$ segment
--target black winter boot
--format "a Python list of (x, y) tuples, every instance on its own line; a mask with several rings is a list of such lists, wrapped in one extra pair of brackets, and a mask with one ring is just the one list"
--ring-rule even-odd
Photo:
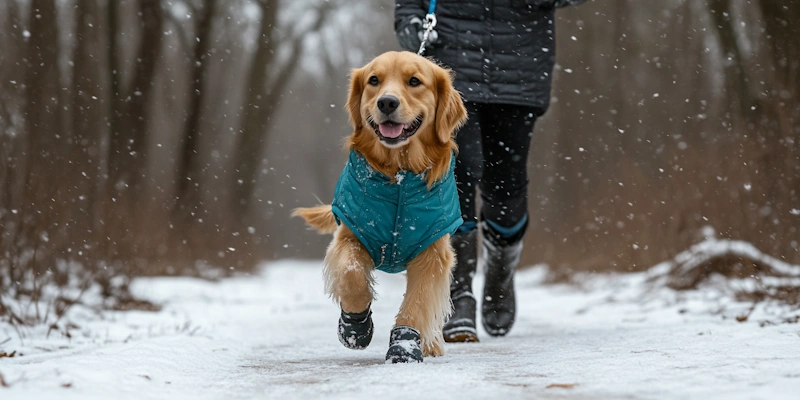
[(525, 227), (517, 234), (510, 238), (505, 238), (495, 231), (488, 223), (483, 222), (483, 245), (485, 268), (485, 282), (482, 306), (482, 322), (485, 329), (491, 336), (502, 336), (508, 333), (515, 321), (516, 306), (514, 288), (514, 274), (521, 257)]
[(472, 282), (476, 271), (477, 261), (477, 241), (478, 229), (465, 233), (457, 233), (451, 237), (451, 244), (456, 254), (456, 263), (452, 272), (453, 277), (450, 287), (451, 298), (454, 308), (453, 313), (445, 323), (443, 327), (443, 334), (445, 342), (479, 342), (476, 327), (476, 300), (472, 292)]
[(390, 333), (390, 346), (386, 356), (387, 363), (400, 363), (423, 362), (423, 357), (421, 347), (421, 337), (418, 330), (409, 326), (395, 326)]
[(345, 347), (359, 350), (364, 349), (370, 344), (373, 334), (374, 329), (369, 305), (365, 311), (358, 313), (348, 313), (343, 310), (339, 321), (338, 334), (339, 340)]

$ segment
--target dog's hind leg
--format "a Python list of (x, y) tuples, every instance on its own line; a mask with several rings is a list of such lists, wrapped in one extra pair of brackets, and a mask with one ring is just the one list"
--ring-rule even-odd
[(442, 333), (442, 328), (444, 321), (451, 311), (450, 289), (451, 269), (454, 262), (454, 253), (450, 244), (449, 235), (445, 235), (432, 244), (415, 258), (409, 262), (407, 269), (407, 287), (403, 302), (396, 318), (396, 326), (409, 326), (418, 330), (421, 336), (423, 356), (440, 356), (444, 354), (444, 341)]
[(349, 313), (359, 313), (365, 311), (373, 300), (373, 293), (374, 278), (372, 274), (374, 263), (368, 252), (351, 230), (342, 224), (335, 233), (334, 237), (326, 252), (324, 271), (325, 290), (342, 310)]

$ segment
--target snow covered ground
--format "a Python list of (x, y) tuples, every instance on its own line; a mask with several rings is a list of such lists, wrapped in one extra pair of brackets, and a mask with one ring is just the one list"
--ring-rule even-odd
[(353, 398), (389, 399), (548, 398), (571, 399), (800, 399), (800, 326), (796, 324), (759, 324), (765, 320), (776, 321), (799, 312), (782, 306), (759, 306), (744, 323), (733, 318), (751, 312), (746, 304), (736, 303), (717, 291), (675, 293), (665, 289), (646, 290), (645, 274), (593, 277), (583, 286), (543, 285), (544, 268), (534, 268), (518, 273), (517, 283), (520, 314), (516, 325), (507, 338), (491, 338), (481, 331), (481, 344), (447, 344), (445, 356), (413, 365), (384, 365), (384, 358), (393, 317), (402, 298), (405, 276), (378, 273), (379, 299), (373, 304), (376, 332), (371, 347), (360, 352), (342, 348), (335, 334), (339, 310), (323, 295), (320, 263), (283, 261), (267, 265), (259, 275), (210, 282), (187, 278), (150, 278), (137, 280), (132, 289), (137, 295), (165, 305), (162, 312), (94, 312), (78, 306), (71, 310), (67, 319), (75, 324), (69, 337), (53, 332), (45, 339), (46, 326), (22, 331), (22, 337), (10, 326), (0, 324), (0, 353), (16, 351), (15, 358), (0, 358), (0, 399), (282, 399)]

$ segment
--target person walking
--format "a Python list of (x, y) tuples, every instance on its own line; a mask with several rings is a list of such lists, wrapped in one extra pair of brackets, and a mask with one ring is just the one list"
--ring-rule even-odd
[[(464, 222), (451, 239), (457, 258), (450, 289), (455, 312), (444, 324), (443, 333), (446, 342), (477, 342), (476, 315), (477, 302), (472, 292), (472, 280), (477, 269), (478, 231), (481, 231), (485, 279), (481, 308), (483, 328), (491, 336), (502, 336), (508, 333), (515, 321), (514, 273), (520, 258), (529, 217), (527, 207), (527, 159), (535, 121), (548, 109), (555, 56), (555, 8), (582, 3), (586, 0), (434, 0), (435, 30), (429, 33), (423, 53), (455, 71), (454, 85), (464, 99), (470, 120), (457, 132), (456, 141), (459, 148), (455, 170), (460, 205)], [(423, 23), (431, 5), (429, 0), (397, 0), (394, 17), (395, 36), (405, 50), (418, 52), (424, 35)], [(479, 187), (482, 203), (479, 211), (476, 205), (476, 192)]]

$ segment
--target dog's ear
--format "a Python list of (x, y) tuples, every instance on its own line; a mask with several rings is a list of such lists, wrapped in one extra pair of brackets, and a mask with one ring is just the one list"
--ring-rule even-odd
[(436, 66), (435, 69), (437, 92), (436, 119), (435, 124), (436, 134), (439, 140), (444, 144), (449, 142), (453, 137), (455, 131), (463, 125), (467, 119), (467, 113), (462, 100), (460, 93), (453, 88), (453, 74), (451, 70)]
[(360, 110), (361, 106), (361, 100), (363, 89), (363, 68), (361, 69), (351, 69), (350, 87), (346, 106), (349, 116), (350, 123), (356, 131), (361, 130), (363, 121)]

